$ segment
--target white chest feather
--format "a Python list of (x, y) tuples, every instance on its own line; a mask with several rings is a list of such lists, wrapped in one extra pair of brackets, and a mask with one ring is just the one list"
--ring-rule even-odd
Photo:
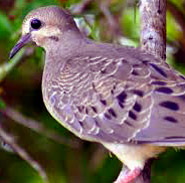
[(104, 143), (103, 145), (108, 149), (114, 154), (116, 155), (119, 160), (127, 166), (130, 170), (134, 170), (135, 168), (139, 168), (143, 169), (146, 161), (150, 158), (155, 157), (160, 153), (166, 150), (165, 149), (164, 147), (163, 147), (147, 145), (132, 145), (120, 144)]

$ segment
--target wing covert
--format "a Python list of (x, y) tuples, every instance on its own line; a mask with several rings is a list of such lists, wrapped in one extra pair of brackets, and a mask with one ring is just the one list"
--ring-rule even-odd
[[(54, 109), (53, 112), (56, 119), (71, 131), (81, 138), (93, 141), (106, 142), (129, 143), (129, 142), (140, 143), (168, 143), (168, 141), (178, 141), (182, 135), (183, 130), (177, 130), (185, 127), (184, 123), (177, 127), (175, 132), (172, 133), (174, 124), (167, 125), (166, 121), (176, 122), (183, 118), (184, 114), (182, 108), (180, 111), (174, 111), (166, 107), (162, 106), (161, 102), (175, 102), (180, 103), (185, 108), (184, 99), (178, 97), (184, 95), (185, 79), (172, 70), (167, 64), (159, 63), (152, 63), (152, 55), (150, 60), (136, 60), (121, 58), (109, 58), (100, 56), (94, 57), (86, 56), (88, 57), (77, 57), (66, 64), (66, 73), (63, 69), (63, 75), (55, 81), (63, 84), (62, 90), (57, 90), (58, 94), (55, 95), (56, 100)], [(71, 72), (70, 67), (76, 67)], [(82, 64), (77, 64), (79, 62)], [(65, 75), (65, 80), (63, 79)]]

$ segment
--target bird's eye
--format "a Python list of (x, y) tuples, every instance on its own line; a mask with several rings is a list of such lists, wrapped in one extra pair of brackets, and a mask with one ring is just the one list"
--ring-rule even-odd
[(41, 26), (42, 25), (41, 21), (37, 19), (33, 19), (31, 22), (31, 27), (36, 30), (38, 30)]

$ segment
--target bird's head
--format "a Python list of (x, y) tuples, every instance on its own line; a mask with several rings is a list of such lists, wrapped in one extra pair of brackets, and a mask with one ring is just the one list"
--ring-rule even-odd
[(37, 45), (46, 48), (49, 41), (54, 43), (53, 45), (62, 37), (65, 32), (70, 31), (68, 30), (78, 32), (78, 30), (74, 21), (73, 18), (69, 12), (65, 10), (55, 6), (51, 6), (47, 7), (44, 7), (31, 11), (25, 18), (23, 22), (22, 29), (22, 35), (20, 39), (14, 47), (10, 53), (10, 58), (12, 58), (22, 47), (31, 42), (37, 43), (35, 44)]

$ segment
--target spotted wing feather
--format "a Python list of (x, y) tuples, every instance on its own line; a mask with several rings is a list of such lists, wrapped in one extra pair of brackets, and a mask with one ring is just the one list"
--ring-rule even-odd
[[(79, 124), (81, 136), (83, 138), (99, 141), (120, 142), (124, 143), (130, 141), (141, 129), (145, 128), (148, 123), (150, 116), (152, 105), (152, 97), (150, 96), (152, 89), (147, 84), (149, 81), (150, 71), (145, 64), (132, 66), (127, 60), (122, 58), (112, 59), (97, 57), (90, 62), (88, 57), (89, 65), (89, 73), (93, 73), (93, 77), (88, 88), (84, 87), (80, 89), (79, 92), (75, 92), (72, 97), (73, 102), (72, 106), (74, 113), (74, 119), (71, 125)], [(133, 74), (134, 69), (140, 74)], [(139, 79), (139, 83), (135, 81)], [(74, 100), (78, 97), (78, 101)], [(142, 69), (138, 67), (144, 67)]]
[[(141, 143), (151, 143), (168, 145), (169, 143), (185, 142), (185, 137), (184, 133), (185, 129), (185, 120), (184, 116), (185, 102), (185, 79), (176, 72), (173, 71), (168, 65), (161, 62), (153, 62), (154, 57), (140, 57), (136, 55), (137, 58), (129, 58), (122, 57), (115, 59), (116, 58), (102, 57), (101, 55), (96, 57), (77, 57), (73, 60), (69, 61), (71, 67), (75, 67), (72, 72), (67, 70), (67, 74), (65, 79), (57, 78), (59, 83), (63, 83), (63, 91), (56, 90), (61, 94), (55, 94), (55, 101), (64, 101), (60, 105), (56, 102), (53, 112), (56, 119), (61, 122), (66, 127), (78, 136), (84, 139), (101, 142), (111, 142), (126, 143), (130, 142)], [(69, 96), (64, 90), (66, 86)], [(63, 77), (65, 72), (63, 71)], [(176, 107), (178, 109), (172, 109)]]

